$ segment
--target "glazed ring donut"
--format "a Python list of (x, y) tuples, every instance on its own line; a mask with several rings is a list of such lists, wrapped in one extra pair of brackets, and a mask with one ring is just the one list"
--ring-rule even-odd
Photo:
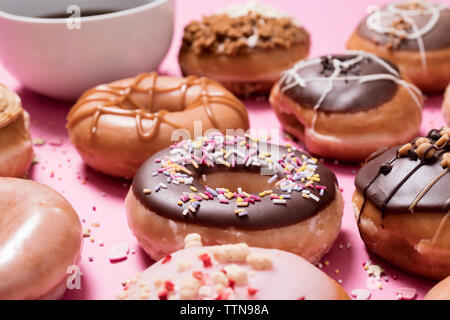
[(0, 84), (0, 176), (17, 177), (22, 177), (27, 173), (28, 169), (32, 162), (33, 152), (31, 138), (29, 132), (29, 116), (27, 112), (23, 110), (21, 101), (19, 96), (4, 86)]
[(219, 84), (206, 78), (198, 78), (194, 76), (183, 78), (158, 76), (155, 72), (98, 86), (89, 90), (81, 96), (68, 115), (67, 122), (70, 138), (85, 162), (94, 169), (110, 175), (131, 178), (148, 157), (182, 137), (187, 138), (197, 135), (202, 135), (205, 130), (216, 129), (224, 133), (228, 129), (248, 129), (249, 125), (247, 113), (244, 105), (234, 96)]
[(317, 268), (300, 257), (284, 251), (251, 247), (244, 243), (202, 247), (201, 238), (199, 234), (189, 234), (185, 239), (185, 249), (176, 252), (157, 262), (143, 272), (125, 282), (124, 290), (117, 295), (117, 299), (128, 300), (144, 299), (149, 300), (213, 300), (321, 300), (350, 300), (349, 296), (340, 285)]
[(154, 155), (145, 162), (136, 175), (126, 199), (126, 208), (129, 226), (144, 250), (156, 260), (183, 247), (183, 238), (190, 233), (199, 233), (207, 245), (242, 242), (257, 247), (274, 248), (298, 254), (314, 264), (328, 251), (340, 232), (343, 204), (342, 196), (338, 188), (335, 175), (318, 161), (290, 147), (283, 147), (250, 137), (214, 136), (183, 141)]
[(426, 1), (409, 0), (391, 3), (372, 13), (362, 21), (352, 35), (347, 44), (348, 49), (368, 51), (396, 63), (404, 74), (423, 91), (429, 93), (437, 93), (442, 92), (450, 81), (450, 38), (448, 34), (450, 30), (450, 11), (445, 4), (436, 4)]
[(82, 243), (82, 229), (78, 216), (69, 203), (58, 193), (46, 186), (27, 180), (12, 178), (0, 178), (0, 206), (1, 210), (0, 221), (0, 277), (0, 300), (11, 299), (57, 299), (62, 296), (66, 288), (67, 268), (79, 262)]
[(381, 147), (401, 144), (411, 140), (417, 135), (422, 117), (422, 96), (417, 88), (403, 79), (394, 65), (372, 54), (356, 51), (351, 51), (341, 55), (334, 55), (300, 61), (292, 68), (286, 71), (271, 92), (270, 102), (282, 125), (284, 130), (303, 141), (308, 151), (322, 157), (347, 161), (361, 161)]
[(442, 110), (444, 117), (445, 121), (450, 125), (450, 82), (449, 85), (447, 87), (444, 97), (443, 103)]
[(191, 74), (208, 77), (221, 83), (235, 94), (244, 96), (253, 95), (267, 95), (283, 70), (291, 67), (295, 62), (308, 56), (310, 45), (309, 33), (292, 18), (270, 6), (262, 5), (253, 0), (245, 4), (233, 5), (209, 16), (203, 17), (201, 21), (193, 21), (185, 27), (182, 45), (179, 54), (179, 63), (184, 74)]
[(427, 300), (450, 300), (450, 276), (448, 276), (448, 277), (441, 281), (432, 288), (427, 294), (424, 299)]
[(426, 137), (422, 137), (402, 146), (380, 151), (372, 156), (365, 166), (358, 172), (355, 183), (356, 190), (353, 196), (353, 204), (361, 236), (367, 247), (391, 263), (408, 272), (427, 278), (439, 280), (450, 275), (450, 140), (450, 127), (432, 131)]

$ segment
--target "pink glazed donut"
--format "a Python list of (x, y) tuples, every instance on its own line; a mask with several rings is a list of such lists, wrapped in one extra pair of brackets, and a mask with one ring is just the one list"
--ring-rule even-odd
[(301, 257), (285, 251), (251, 247), (244, 243), (202, 247), (200, 235), (194, 233), (186, 236), (184, 249), (167, 256), (125, 283), (124, 290), (118, 294), (117, 299), (128, 300), (140, 299), (161, 300), (173, 299), (188, 300), (272, 300), (276, 299), (291, 300), (348, 300), (349, 297), (342, 287), (324, 273)]
[(79, 262), (82, 243), (82, 228), (77, 214), (68, 202), (54, 190), (48, 187), (32, 181), (14, 178), (0, 178), (0, 231), (0, 300), (45, 299), (59, 299), (65, 291), (68, 267)]

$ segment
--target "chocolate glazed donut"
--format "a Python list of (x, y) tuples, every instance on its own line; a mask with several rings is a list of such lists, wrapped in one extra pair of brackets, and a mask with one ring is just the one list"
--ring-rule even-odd
[(426, 137), (417, 138), (404, 146), (381, 150), (369, 158), (367, 163), (359, 172), (355, 180), (356, 190), (354, 194), (353, 201), (361, 237), (369, 248), (392, 263), (409, 272), (432, 279), (442, 279), (450, 274), (450, 142), (450, 130), (448, 127), (441, 130), (431, 130)]
[(450, 81), (450, 39), (448, 35), (450, 31), (450, 10), (444, 5), (439, 5), (424, 1), (400, 1), (385, 6), (366, 17), (359, 25), (347, 43), (347, 49), (362, 50), (371, 52), (396, 63), (405, 74), (422, 90), (428, 93), (435, 93), (442, 92)]
[(374, 55), (358, 51), (349, 51), (344, 54), (327, 56), (300, 61), (292, 68), (283, 73), (280, 80), (272, 90), (270, 100), (272, 106), (283, 126), (284, 130), (303, 141), (308, 151), (319, 156), (347, 161), (361, 161), (382, 146), (393, 146), (410, 140), (417, 135), (421, 119), (422, 96), (418, 89), (403, 78), (395, 65)]
[[(249, 241), (256, 246), (283, 249), (300, 255), (311, 261), (317, 261), (329, 248), (339, 232), (342, 213), (341, 193), (336, 189), (336, 176), (316, 160), (291, 148), (268, 144), (264, 142), (255, 142), (243, 137), (230, 137), (222, 141), (213, 139), (191, 141), (185, 140), (180, 144), (164, 150), (149, 158), (137, 172), (126, 201), (128, 223), (145, 251), (155, 259), (179, 249), (183, 246), (179, 240), (194, 230), (209, 244), (232, 243), (239, 241)], [(261, 175), (259, 170), (268, 170), (271, 175)], [(201, 154), (190, 153), (199, 150)], [(165, 243), (161, 243), (161, 238), (166, 239)]]
[(247, 112), (244, 105), (234, 96), (218, 83), (206, 78), (191, 76), (183, 78), (159, 76), (154, 72), (96, 87), (84, 93), (70, 111), (67, 124), (71, 139), (85, 162), (95, 169), (107, 174), (128, 178), (133, 176), (141, 164), (151, 155), (172, 143), (172, 133), (177, 129), (183, 129), (193, 137), (195, 122), (200, 122), (202, 130), (215, 129), (225, 133), (225, 129), (248, 129), (249, 125)]

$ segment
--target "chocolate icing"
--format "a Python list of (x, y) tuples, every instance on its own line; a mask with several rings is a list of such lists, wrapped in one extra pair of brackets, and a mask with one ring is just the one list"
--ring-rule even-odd
[[(398, 154), (399, 147), (393, 147), (370, 160), (357, 174), (355, 184), (358, 190), (364, 194), (364, 202), (360, 212), (362, 212), (365, 202), (369, 199), (383, 214), (394, 213), (407, 213), (411, 211), (420, 212), (433, 212), (446, 213), (450, 208), (450, 174), (448, 168), (443, 168), (443, 156), (450, 151), (450, 144), (448, 140), (443, 146), (437, 148), (435, 144), (430, 148), (434, 149), (434, 155), (428, 159), (421, 158), (416, 151), (410, 150), (404, 157)], [(444, 174), (438, 180), (431, 184), (431, 188), (425, 192), (423, 196), (411, 210), (411, 206), (420, 193), (440, 174)], [(438, 130), (431, 130), (427, 137), (434, 144), (441, 136)]]
[[(202, 201), (198, 212), (182, 215), (183, 208), (176, 204), (183, 192), (191, 192), (189, 186), (182, 184), (176, 185), (172, 183), (166, 183), (167, 176), (160, 174), (155, 177), (151, 174), (161, 168), (159, 164), (155, 163), (155, 159), (162, 159), (169, 154), (170, 149), (166, 148), (151, 157), (144, 163), (135, 176), (132, 187), (133, 193), (143, 206), (161, 216), (172, 220), (222, 228), (233, 227), (239, 229), (260, 230), (288, 226), (305, 220), (313, 216), (328, 205), (334, 198), (337, 181), (335, 175), (323, 165), (317, 162), (317, 172), (320, 176), (320, 185), (327, 187), (324, 193), (320, 198), (318, 189), (310, 189), (312, 193), (321, 199), (317, 202), (312, 199), (305, 199), (300, 192), (292, 191), (290, 200), (284, 205), (275, 205), (268, 195), (246, 208), (248, 215), (240, 217), (233, 212), (238, 208), (235, 203), (223, 204), (219, 203), (218, 199)], [(247, 167), (243, 164), (237, 164), (234, 169), (216, 165), (213, 169), (202, 164), (197, 170), (190, 164), (185, 167), (193, 172), (194, 179), (192, 185), (202, 192), (205, 188), (198, 178), (205, 174), (220, 170), (224, 171), (235, 170), (244, 170), (252, 172), (256, 175), (260, 173), (260, 168), (252, 165)], [(157, 192), (153, 192), (149, 195), (144, 192), (145, 187), (151, 189), (162, 182), (167, 184), (168, 188)], [(279, 194), (286, 194), (278, 186), (272, 188), (273, 192)], [(280, 157), (287, 149), (280, 146)], [(304, 154), (299, 151), (294, 151), (297, 158)], [(276, 156), (272, 155), (275, 164)], [(270, 174), (267, 179), (271, 178)]]
[[(450, 46), (450, 10), (447, 8), (440, 11), (439, 19), (435, 26), (428, 32), (423, 35), (422, 38), (424, 42), (425, 50), (437, 50), (447, 48)], [(369, 29), (367, 25), (367, 16), (359, 25), (357, 29), (358, 35), (379, 45), (386, 45), (393, 39), (391, 35), (384, 33), (380, 33), (374, 30)], [(396, 50), (413, 51), (419, 51), (418, 41), (415, 39), (402, 39), (397, 45)], [(431, 14), (426, 14), (415, 16), (414, 19), (420, 29), (427, 24), (430, 18)], [(381, 9), (386, 11), (386, 6)]]
[[(391, 80), (384, 79), (362, 83), (357, 80), (339, 81), (333, 81), (333, 89), (322, 102), (319, 108), (322, 111), (337, 112), (354, 112), (367, 110), (375, 108), (392, 99), (396, 93), (398, 88), (398, 84)], [(283, 92), (286, 96), (305, 107), (312, 109), (319, 100), (322, 94), (327, 87), (328, 82), (308, 82), (305, 87), (298, 85), (291, 87)], [(347, 61), (356, 57), (356, 54), (348, 54), (344, 55), (339, 55), (325, 56), (321, 57), (322, 63), (308, 65), (295, 72), (305, 79), (320, 77), (329, 77), (332, 73), (334, 69), (331, 59), (337, 59), (343, 61)], [(387, 69), (376, 61), (369, 57), (364, 57), (362, 61), (341, 72), (340, 76), (356, 76), (380, 74), (392, 75)], [(281, 91), (287, 84), (286, 79), (280, 83)], [(393, 68), (398, 71), (397, 67), (391, 63), (386, 61)]]

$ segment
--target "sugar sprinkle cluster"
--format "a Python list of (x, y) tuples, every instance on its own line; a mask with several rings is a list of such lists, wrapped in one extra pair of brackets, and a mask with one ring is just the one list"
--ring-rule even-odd
[[(149, 196), (162, 190), (169, 188), (170, 184), (178, 185), (182, 184), (186, 186), (186, 191), (182, 193), (176, 203), (182, 208), (181, 212), (183, 215), (196, 214), (204, 201), (216, 201), (224, 205), (234, 205), (233, 213), (239, 216), (248, 215), (248, 208), (260, 201), (264, 197), (269, 197), (274, 205), (286, 205), (295, 193), (306, 199), (319, 202), (328, 187), (320, 185), (320, 176), (317, 170), (318, 166), (316, 158), (295, 154), (296, 149), (289, 144), (285, 145), (287, 152), (279, 154), (280, 149), (276, 148), (265, 139), (249, 136), (229, 136), (215, 135), (207, 137), (200, 137), (194, 140), (183, 140), (171, 146), (168, 155), (161, 159), (153, 160), (161, 166), (151, 174), (155, 177), (162, 174), (166, 176), (166, 183), (159, 182), (152, 188), (144, 188), (143, 193)], [(201, 166), (213, 167), (222, 166), (229, 168), (246, 167), (259, 167), (262, 174), (268, 174), (267, 183), (274, 188), (262, 190), (256, 194), (248, 193), (239, 186), (236, 191), (224, 187), (212, 188), (205, 184), (201, 191), (193, 185), (194, 177), (194, 170), (199, 170)], [(206, 175), (199, 175), (202, 179), (206, 184)], [(270, 152), (266, 149), (270, 147)]]

